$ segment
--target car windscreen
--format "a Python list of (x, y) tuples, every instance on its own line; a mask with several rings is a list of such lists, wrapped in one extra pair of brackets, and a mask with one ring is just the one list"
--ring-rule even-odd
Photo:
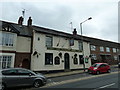
[(101, 65), (99, 64), (93, 64), (92, 67), (99, 67)]

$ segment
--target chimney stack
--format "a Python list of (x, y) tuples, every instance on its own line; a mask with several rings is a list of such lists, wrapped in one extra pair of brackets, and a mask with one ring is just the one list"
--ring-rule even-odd
[(74, 27), (73, 35), (77, 35), (76, 27), (75, 29)]
[(27, 26), (32, 26), (32, 20), (30, 16), (27, 23)]
[(20, 18), (19, 16), (18, 23), (19, 25), (23, 25), (23, 20), (25, 19), (21, 16)]

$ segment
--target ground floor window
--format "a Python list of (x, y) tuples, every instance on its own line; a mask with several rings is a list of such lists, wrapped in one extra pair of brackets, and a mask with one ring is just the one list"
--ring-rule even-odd
[(45, 53), (45, 65), (53, 65), (53, 53)]
[(83, 55), (79, 55), (79, 62), (80, 64), (84, 64), (84, 60)]
[(54, 60), (55, 64), (55, 65), (59, 65), (60, 63), (60, 59), (57, 55)]
[(74, 64), (78, 64), (78, 61), (77, 54), (75, 54), (73, 60), (74, 60)]
[(12, 56), (0, 56), (0, 69), (9, 68), (11, 67)]
[(91, 59), (93, 60), (97, 60), (97, 58), (96, 54), (91, 54)]
[(74, 60), (74, 64), (78, 64), (78, 58), (75, 57)]

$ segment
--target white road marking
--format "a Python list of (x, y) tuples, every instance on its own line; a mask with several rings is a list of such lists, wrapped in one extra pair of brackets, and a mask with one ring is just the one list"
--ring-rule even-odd
[(102, 86), (96, 89), (93, 90), (96, 90), (108, 87), (115, 85), (115, 83), (111, 83), (113, 84), (107, 84), (109, 85)]

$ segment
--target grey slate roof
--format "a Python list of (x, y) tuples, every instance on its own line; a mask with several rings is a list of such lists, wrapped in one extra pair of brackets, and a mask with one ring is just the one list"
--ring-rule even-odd
[(8, 26), (14, 30), (11, 32), (16, 33), (19, 35), (23, 36), (27, 36), (32, 37), (32, 29), (31, 28), (24, 25), (21, 25), (23, 26), (13, 23), (4, 21), (0, 21), (0, 30), (3, 30), (1, 29), (7, 26)]
[[(8, 25), (12, 27), (14, 29), (14, 33), (17, 33), (18, 35), (32, 37), (32, 34), (33, 30), (34, 30), (39, 33), (43, 33), (52, 35), (64, 37), (69, 38), (73, 38), (79, 40), (81, 40), (81, 35), (75, 35), (63, 32), (60, 31), (47, 28), (38, 26), (34, 26), (34, 25), (31, 27), (25, 26), (27, 25), (22, 25), (22, 26), (18, 24), (9, 22), (3, 21), (0, 20), (0, 30), (2, 30), (1, 26), (2, 28), (4, 25)], [(89, 42), (90, 42), (90, 44), (96, 45), (101, 46), (99, 45), (104, 46), (115, 47), (119, 47), (120, 49), (120, 43), (108, 41), (107, 40), (103, 40), (95, 38), (84, 36), (83, 35), (83, 40)]]

